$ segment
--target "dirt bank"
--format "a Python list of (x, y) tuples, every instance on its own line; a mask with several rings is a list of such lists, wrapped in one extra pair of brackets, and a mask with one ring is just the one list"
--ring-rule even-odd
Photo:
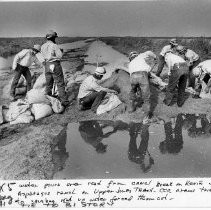
[[(127, 122), (133, 121), (140, 122), (144, 116), (141, 107), (135, 113), (129, 114), (125, 112), (126, 108), (125, 104), (121, 105), (116, 109), (107, 114), (103, 114), (98, 116), (89, 111), (79, 112), (76, 105), (76, 100), (73, 100), (73, 102), (66, 110), (64, 114), (55, 114), (44, 119), (31, 123), (33, 124), (15, 125), (11, 126), (7, 124), (0, 126), (0, 179), (52, 179), (54, 173), (57, 168), (53, 160), (53, 152), (57, 142), (56, 137), (68, 123), (94, 119), (107, 120), (121, 120)], [(151, 86), (152, 97), (154, 116), (164, 119), (176, 116), (179, 113), (202, 113), (210, 115), (211, 111), (211, 101), (209, 100), (196, 99), (188, 98), (182, 108), (178, 108), (176, 104), (171, 107), (165, 106), (162, 102), (165, 94), (155, 87)], [(69, 51), (65, 61), (65, 74), (71, 73), (71, 74), (81, 69), (81, 65), (85, 56), (88, 51), (83, 49), (84, 50), (77, 49), (77, 52), (73, 50)], [(69, 87), (68, 91), (71, 99), (75, 99), (79, 85), (78, 83)], [(2, 77), (0, 83), (0, 92), (11, 78), (12, 75), (7, 75)], [(94, 60), (87, 63), (88, 66), (94, 68)], [(107, 59), (105, 62), (101, 56), (101, 61), (106, 66)], [(107, 49), (104, 43), (102, 49)], [(109, 67), (117, 65), (108, 64)], [(92, 51), (92, 57), (95, 58), (95, 56)], [(121, 55), (118, 59), (122, 59)], [(87, 69), (86, 65), (83, 69)], [(96, 43), (93, 44), (96, 48)], [(100, 48), (100, 43), (97, 47)]]

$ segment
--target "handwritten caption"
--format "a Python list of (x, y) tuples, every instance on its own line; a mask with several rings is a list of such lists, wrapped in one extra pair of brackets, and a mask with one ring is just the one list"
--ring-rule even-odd
[(187, 204), (189, 200), (194, 201), (198, 200), (202, 201), (202, 197), (206, 201), (206, 205), (211, 205), (211, 203), (209, 198), (211, 194), (211, 179), (131, 179), (111, 180), (103, 179), (101, 180), (64, 180), (34, 181), (0, 181), (0, 207), (78, 207), (80, 208), (85, 207), (132, 207), (149, 206), (149, 204), (159, 206), (166, 206), (166, 204), (180, 206), (185, 198), (185, 204)]

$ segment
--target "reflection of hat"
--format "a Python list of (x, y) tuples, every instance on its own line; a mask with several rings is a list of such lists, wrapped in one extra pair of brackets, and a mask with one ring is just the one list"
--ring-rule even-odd
[(99, 75), (103, 75), (107, 72), (106, 71), (104, 67), (97, 67), (95, 71), (95, 74)]
[(46, 38), (48, 39), (54, 37), (58, 37), (57, 33), (55, 31), (51, 30), (46, 34)]
[(97, 147), (95, 147), (97, 152), (100, 153), (105, 153), (108, 145), (106, 145), (101, 142), (100, 142), (95, 146)]
[(41, 46), (37, 44), (35, 45), (34, 45), (32, 49), (37, 52), (40, 52), (41, 50)]
[(175, 46), (179, 45), (178, 44), (175, 38), (170, 40), (170, 44), (171, 44)]

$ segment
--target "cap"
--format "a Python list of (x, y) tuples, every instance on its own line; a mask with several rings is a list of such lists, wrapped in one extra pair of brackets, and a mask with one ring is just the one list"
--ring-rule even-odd
[(176, 39), (175, 38), (170, 40), (170, 44), (177, 46), (178, 44)]
[(54, 31), (53, 30), (49, 30), (49, 31), (46, 35), (47, 40), (48, 39), (54, 37), (58, 37), (57, 33)]
[(106, 71), (104, 67), (97, 67), (95, 71), (95, 74), (99, 75), (103, 75), (107, 72)]
[(34, 45), (32, 49), (37, 52), (40, 52), (41, 50), (41, 46), (37, 44), (35, 45)]

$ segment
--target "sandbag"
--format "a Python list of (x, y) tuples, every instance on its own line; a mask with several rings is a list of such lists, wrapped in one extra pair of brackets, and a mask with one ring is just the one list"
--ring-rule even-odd
[(97, 109), (97, 110), (96, 114), (99, 115), (109, 111), (115, 108), (121, 104), (122, 103), (119, 99), (117, 95), (113, 94), (107, 94), (105, 98), (102, 102)]
[(158, 85), (161, 90), (165, 88), (167, 85), (167, 83), (163, 82), (161, 78), (155, 75), (154, 73), (150, 72), (150, 78), (151, 76), (150, 81), (152, 84)]
[(62, 106), (61, 102), (57, 99), (53, 97), (47, 95), (46, 97), (47, 97), (51, 104), (52, 108), (55, 113), (62, 113), (64, 110), (64, 106)]
[(31, 114), (31, 110), (30, 112), (29, 110), (19, 115), (16, 120), (10, 122), (11, 125), (15, 124), (24, 123), (31, 123), (34, 119), (34, 118)]
[[(13, 81), (13, 77), (8, 83), (8, 84), (4, 86), (2, 96), (2, 98), (9, 98), (10, 94), (11, 86)], [(16, 89), (19, 88), (21, 88), (21, 90), (22, 92), (23, 88), (22, 90), (23, 87), (26, 87), (26, 81), (24, 77), (22, 75), (21, 78), (20, 78), (18, 83), (16, 87)], [(20, 90), (16, 90), (15, 91), (20, 92)]]
[(46, 82), (45, 73), (42, 73), (37, 79), (33, 87), (33, 89), (38, 89), (43, 88), (46, 84)]
[(202, 82), (202, 88), (199, 96), (202, 98), (204, 98), (211, 99), (211, 96), (210, 89), (208, 93), (205, 92), (205, 89), (207, 86), (205, 82)]
[(18, 99), (17, 101), (13, 102), (9, 105), (9, 109), (7, 113), (8, 121), (10, 122), (16, 120), (19, 115), (23, 113), (28, 109), (29, 109), (30, 105), (29, 104), (26, 100)]
[(50, 102), (47, 98), (45, 94), (42, 90), (43, 89), (31, 89), (31, 90), (27, 92), (26, 99), (27, 100), (29, 104), (39, 104), (37, 103), (49, 104), (50, 106)]
[(37, 120), (48, 116), (54, 113), (53, 112), (53, 111), (50, 105), (46, 104), (38, 103), (40, 104), (33, 104), (31, 110), (34, 116), (35, 116), (35, 120)]

